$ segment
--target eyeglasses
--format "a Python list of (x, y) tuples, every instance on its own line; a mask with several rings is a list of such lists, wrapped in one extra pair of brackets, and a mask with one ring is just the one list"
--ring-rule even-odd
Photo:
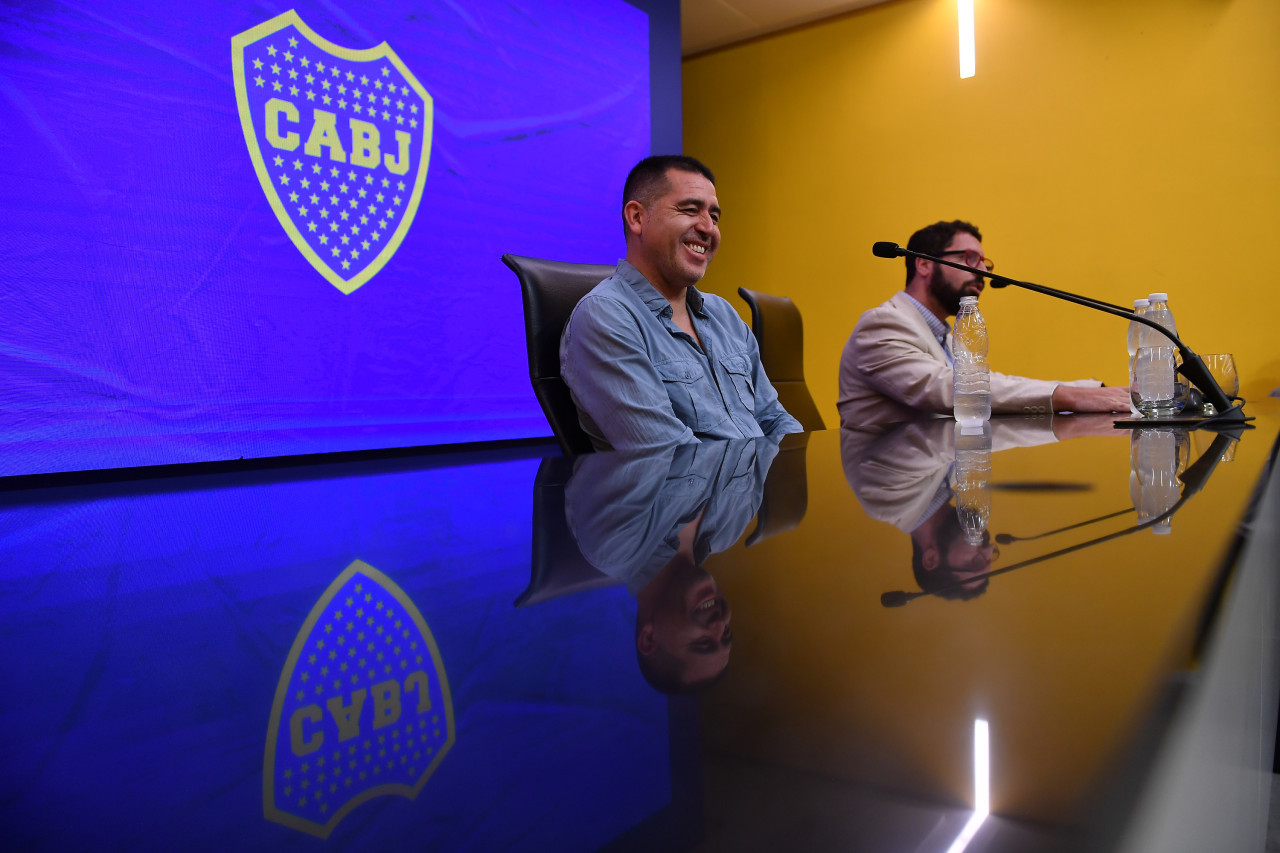
[(982, 266), (989, 272), (994, 270), (994, 261), (986, 257), (976, 250), (967, 249), (965, 250), (952, 250), (940, 252), (939, 256), (954, 255), (963, 255), (963, 262), (966, 266), (973, 267)]

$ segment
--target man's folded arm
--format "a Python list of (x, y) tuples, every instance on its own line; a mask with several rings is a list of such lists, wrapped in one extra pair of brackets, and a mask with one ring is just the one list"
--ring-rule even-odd
[[(652, 362), (634, 318), (625, 308), (604, 297), (588, 297), (576, 309), (564, 334), (561, 347), (561, 372), (576, 405), (612, 449), (645, 449), (697, 441), (692, 429), (677, 418), (662, 380)], [(584, 421), (583, 427), (590, 434), (590, 425)]]

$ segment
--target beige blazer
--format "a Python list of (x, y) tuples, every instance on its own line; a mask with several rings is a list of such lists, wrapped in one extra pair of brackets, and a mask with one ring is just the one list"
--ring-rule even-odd
[[(890, 300), (862, 314), (844, 349), (840, 365), (838, 406), (842, 426), (858, 428), (874, 423), (891, 423), (919, 418), (921, 413), (950, 414), (953, 407), (953, 373), (943, 350), (906, 291), (899, 291)], [(1101, 383), (1094, 380), (1079, 380), (1065, 383), (1011, 376), (993, 371), (991, 377), (992, 412), (1008, 414), (1037, 414), (1050, 412), (1052, 390), (1059, 384), (1099, 387)]]

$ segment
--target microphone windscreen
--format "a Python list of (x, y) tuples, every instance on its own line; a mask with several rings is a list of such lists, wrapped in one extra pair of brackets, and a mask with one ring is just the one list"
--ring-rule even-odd
[(897, 243), (883, 241), (874, 243), (872, 249), (873, 256), (884, 258), (894, 258), (900, 256), (901, 248)]
[(884, 608), (904, 606), (913, 596), (903, 591), (884, 592), (881, 597), (881, 603)]

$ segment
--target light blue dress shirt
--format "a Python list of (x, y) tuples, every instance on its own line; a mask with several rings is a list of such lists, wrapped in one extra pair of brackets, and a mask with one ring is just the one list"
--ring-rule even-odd
[(560, 351), (561, 372), (578, 410), (580, 423), (597, 449), (644, 449), (711, 439), (749, 438), (803, 432), (803, 427), (785, 411), (764, 371), (754, 335), (725, 299), (688, 287), (685, 300), (703, 346), (675, 325), (671, 305), (632, 265), (621, 260), (615, 273), (595, 287), (575, 308), (562, 335)]
[(954, 368), (954, 357), (948, 339), (950, 332), (949, 325), (936, 317), (930, 310), (909, 294), (904, 294), (912, 301), (930, 329), (932, 333), (942, 347), (948, 366)]

